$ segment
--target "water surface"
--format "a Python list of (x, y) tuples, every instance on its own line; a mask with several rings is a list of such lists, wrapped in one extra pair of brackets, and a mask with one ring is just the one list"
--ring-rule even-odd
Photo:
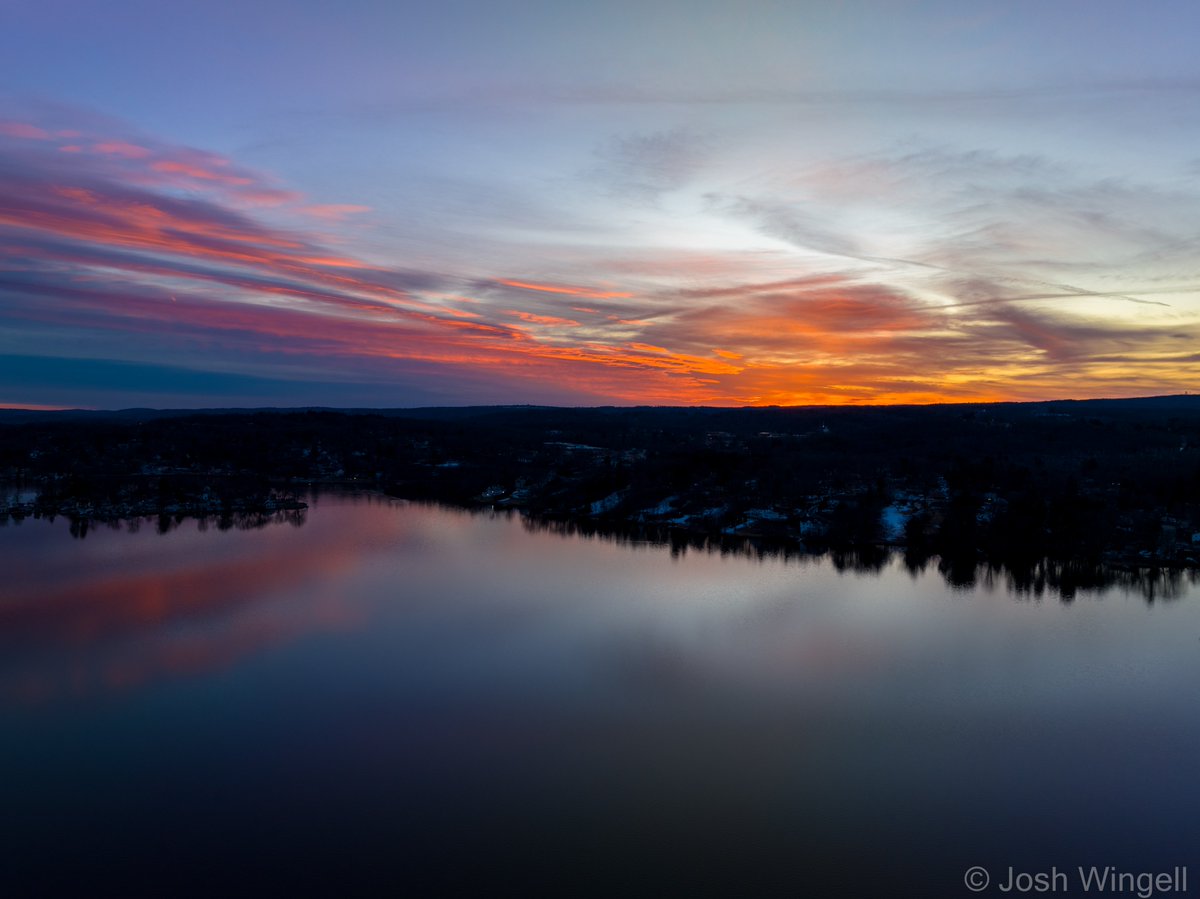
[(830, 559), (759, 559), (547, 533), (511, 519), (368, 498), (322, 496), (301, 525), (222, 530), (187, 522), (164, 534), (148, 523), (135, 533), (101, 527), (73, 540), (64, 522), (29, 521), (0, 530), (0, 757), (5, 769), (3, 893), (280, 893), (510, 891), (623, 894), (961, 895), (964, 869), (977, 864), (994, 871), (1107, 864), (1141, 872), (1195, 863), (1200, 837), (1199, 589), (1185, 579), (1156, 600), (1120, 586), (1067, 601), (1009, 591), (1002, 576), (963, 591), (932, 571), (909, 573), (897, 557), (875, 573), (840, 572)]

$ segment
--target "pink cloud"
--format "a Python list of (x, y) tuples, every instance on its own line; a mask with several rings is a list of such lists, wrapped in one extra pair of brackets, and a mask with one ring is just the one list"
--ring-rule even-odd
[(11, 121), (0, 122), (0, 135), (21, 139), (38, 140), (49, 140), (50, 134), (42, 128), (27, 123)]
[(249, 205), (269, 208), (303, 201), (303, 195), (297, 192), (283, 189), (264, 187), (250, 187), (243, 190), (239, 190), (236, 195), (239, 202)]
[(151, 156), (152, 152), (145, 147), (122, 141), (108, 141), (100, 143), (93, 144), (91, 148), (94, 152), (110, 155), (118, 156), (129, 159), (142, 159)]
[(350, 215), (369, 212), (372, 207), (355, 204), (319, 204), (302, 207), (301, 211), (316, 218), (332, 221), (342, 221)]
[[(106, 124), (67, 144), (67, 133), (13, 121), (0, 123), (0, 134), (35, 143), (0, 145), (0, 225), (7, 318), (79, 332), (139, 335), (244, 355), (383, 372), (404, 360), (483, 380), (540, 383), (607, 400), (677, 403), (849, 402), (1001, 398), (1018, 390), (1044, 395), (1070, 371), (1104, 385), (1123, 363), (1103, 360), (1135, 341), (1147, 350), (1172, 343), (1155, 331), (1118, 336), (1063, 318), (996, 303), (949, 312), (893, 286), (835, 272), (800, 272), (782, 281), (756, 276), (753, 260), (745, 261), (746, 277), (733, 277), (723, 256), (704, 268), (701, 257), (643, 261), (636, 273), (605, 272), (631, 282), (625, 290), (587, 274), (501, 278), (485, 271), (457, 277), (372, 264), (315, 228), (337, 233), (336, 224), (370, 209), (354, 203), (313, 203), (265, 174), (204, 150), (168, 144)], [(671, 273), (686, 273), (688, 289), (663, 287)], [(1179, 373), (1188, 363), (1163, 361), (1163, 371)], [(462, 295), (482, 290), (484, 301)], [(579, 320), (554, 313), (575, 310)]]
[(233, 186), (243, 186), (253, 184), (253, 179), (240, 175), (229, 174), (192, 162), (177, 160), (161, 160), (150, 165), (151, 170), (164, 174), (182, 175), (188, 178), (205, 181), (211, 181)]

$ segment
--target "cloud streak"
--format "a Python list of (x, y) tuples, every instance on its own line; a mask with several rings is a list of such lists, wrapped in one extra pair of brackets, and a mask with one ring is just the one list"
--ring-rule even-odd
[[(61, 109), (42, 118), (13, 115), (0, 120), (0, 338), (7, 351), (56, 358), (90, 347), (91, 358), (200, 368), (296, 386), (295, 403), (305, 403), (312, 383), (370, 385), (377, 405), (405, 405), (435, 394), (450, 400), (736, 404), (977, 400), (1177, 391), (1192, 365), (1178, 343), (1197, 336), (1196, 308), (1179, 295), (1194, 294), (1200, 273), (1187, 270), (1193, 193), (1111, 178), (1077, 177), (1048, 155), (919, 145), (730, 177), (716, 148), (737, 147), (733, 136), (716, 143), (690, 127), (624, 133), (601, 145), (600, 166), (573, 183), (593, 195), (597, 180), (620, 202), (604, 209), (632, 216), (630, 238), (597, 243), (623, 231), (624, 219), (592, 231), (566, 231), (507, 259), (491, 253), (435, 264), (417, 254), (356, 250), (355, 239), (381, 220), (376, 204), (310, 196), (222, 154), (165, 142), (96, 116), (64, 123)], [(0, 398), (12, 402), (72, 402), (40, 394)], [(347, 388), (344, 405), (361, 404)]]

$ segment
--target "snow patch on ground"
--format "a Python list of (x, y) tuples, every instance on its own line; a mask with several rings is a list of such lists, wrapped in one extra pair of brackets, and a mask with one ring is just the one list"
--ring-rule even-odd
[(911, 513), (895, 505), (890, 505), (882, 509), (880, 523), (882, 536), (885, 542), (893, 543), (902, 541), (907, 521)]
[(642, 510), (642, 516), (662, 516), (674, 511), (673, 503), (679, 497), (675, 496), (671, 496), (659, 502), (656, 506)]
[(747, 518), (765, 521), (781, 521), (786, 520), (787, 515), (772, 509), (750, 509), (745, 513)]
[(624, 495), (622, 491), (617, 491), (600, 500), (595, 501), (590, 504), (590, 514), (595, 515), (602, 514), (613, 511), (620, 503)]

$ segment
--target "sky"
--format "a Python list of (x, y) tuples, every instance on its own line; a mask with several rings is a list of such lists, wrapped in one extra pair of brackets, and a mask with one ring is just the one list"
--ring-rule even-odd
[(1193, 0), (1001, 2), (607, 0), (597, 4), (494, 0), (225, 2), (0, 0), (0, 407), (408, 406), (522, 403), (724, 405), (963, 402), (1184, 393), (1200, 382), (1200, 8)]

